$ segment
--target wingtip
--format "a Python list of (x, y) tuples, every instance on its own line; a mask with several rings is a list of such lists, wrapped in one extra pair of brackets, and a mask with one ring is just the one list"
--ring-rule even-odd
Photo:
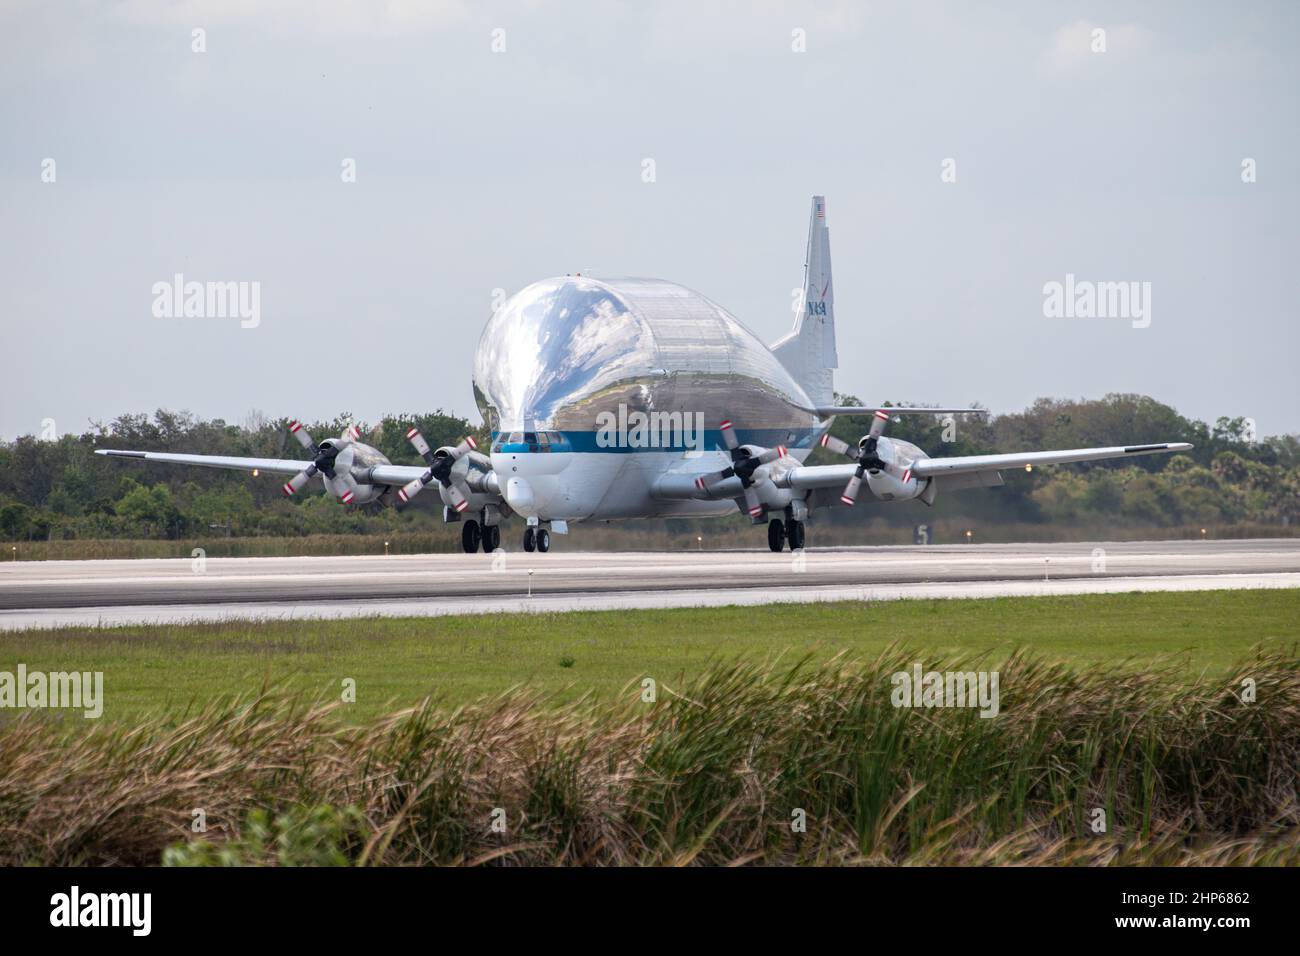
[(112, 449), (96, 449), (94, 454), (122, 458), (147, 459), (147, 453), (139, 451), (128, 451)]

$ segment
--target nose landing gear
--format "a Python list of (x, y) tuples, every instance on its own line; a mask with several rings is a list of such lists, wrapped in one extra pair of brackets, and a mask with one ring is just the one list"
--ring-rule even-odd
[(544, 528), (527, 527), (524, 532), (523, 545), (525, 552), (531, 552), (535, 551), (544, 553), (549, 551), (550, 543), (550, 531)]

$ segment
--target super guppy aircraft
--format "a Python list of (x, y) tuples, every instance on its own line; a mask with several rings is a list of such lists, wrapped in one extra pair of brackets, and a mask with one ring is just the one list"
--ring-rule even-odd
[[(415, 428), (407, 434), (425, 466), (392, 465), (354, 429), (318, 443), (295, 421), (290, 429), (310, 455), (310, 461), (103, 450), (98, 455), (285, 475), (285, 494), (299, 493), (315, 476), (344, 506), (391, 499), (403, 504), (432, 484), (442, 498), (445, 522), (461, 524), (464, 551), (496, 551), (503, 520), (522, 518), (524, 550), (549, 551), (551, 531), (567, 534), (569, 522), (631, 518), (728, 515), (738, 508), (767, 529), (770, 550), (803, 548), (806, 519), (819, 508), (854, 506), (864, 488), (877, 501), (933, 500), (950, 490), (1002, 484), (1000, 469), (1174, 452), (1193, 446), (1170, 443), (942, 458), (884, 434), (891, 417), (906, 414), (983, 414), (978, 409), (836, 407), (832, 374), (837, 365), (831, 259), (824, 197), (812, 197), (803, 304), (791, 332), (769, 348), (720, 305), (691, 290), (660, 279), (565, 276), (538, 281), (514, 295), (490, 317), (479, 341), (473, 373), (474, 397), (493, 438), (490, 449), (479, 449), (470, 437), (457, 446), (432, 449)], [(835, 415), (874, 413), (871, 428), (854, 448), (828, 434)], [(818, 443), (850, 460), (843, 465), (807, 466), (803, 462)]]

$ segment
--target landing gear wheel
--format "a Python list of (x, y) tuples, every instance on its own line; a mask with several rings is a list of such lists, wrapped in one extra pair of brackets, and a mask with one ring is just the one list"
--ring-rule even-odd
[(792, 552), (803, 548), (805, 539), (805, 527), (804, 522), (791, 519), (785, 522), (785, 534), (789, 547)]
[(783, 550), (785, 539), (785, 524), (779, 519), (773, 519), (769, 522), (768, 531), (768, 539), (769, 549), (773, 552), (779, 552)]
[(528, 527), (524, 530), (523, 543), (523, 547), (526, 552), (534, 552), (536, 544), (536, 537), (534, 528)]
[(544, 553), (549, 551), (550, 543), (550, 532), (546, 529), (538, 529), (536, 536), (536, 546), (538, 551)]
[(473, 553), (477, 551), (480, 543), (480, 527), (477, 521), (471, 519), (464, 523), (462, 531), (462, 542), (463, 550), (467, 553)]
[(500, 542), (500, 530), (499, 526), (488, 526), (484, 525), (482, 529), (481, 540), (481, 546), (484, 553), (492, 553), (498, 549)]

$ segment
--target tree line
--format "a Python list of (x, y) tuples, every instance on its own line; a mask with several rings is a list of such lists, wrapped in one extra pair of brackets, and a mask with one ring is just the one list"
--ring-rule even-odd
[[(1121, 521), (1151, 527), (1248, 523), (1288, 527), (1300, 520), (1300, 436), (1290, 434), (1260, 439), (1254, 433), (1254, 423), (1243, 417), (1218, 417), (1213, 424), (1184, 417), (1174, 409), (1145, 395), (1114, 393), (1097, 400), (1039, 399), (1022, 412), (983, 417), (959, 416), (947, 421), (933, 416), (903, 416), (887, 425), (887, 435), (912, 442), (934, 457), (943, 457), (1165, 442), (1190, 442), (1191, 452), (1003, 471), (1004, 487), (957, 493), (937, 501), (931, 516), (965, 515), (980, 521), (1058, 522), (1091, 525)], [(852, 444), (869, 429), (870, 415), (838, 417), (831, 432)], [(890, 517), (907, 522), (918, 518), (916, 510), (881, 508)], [(853, 520), (857, 517), (835, 511), (832, 519)], [(840, 395), (838, 402), (860, 404), (853, 396)], [(834, 460), (820, 452), (818, 462)]]
[[(1289, 527), (1300, 518), (1300, 435), (1258, 438), (1249, 419), (1222, 417), (1212, 424), (1183, 417), (1169, 406), (1142, 395), (1110, 394), (1098, 400), (1040, 399), (1022, 412), (946, 421), (936, 416), (908, 416), (889, 424), (888, 435), (915, 443), (933, 457), (1167, 441), (1193, 443), (1191, 453), (1004, 472), (1006, 483), (1002, 488), (957, 493), (940, 499), (932, 511), (918, 503), (830, 510), (826, 520), (844, 524), (874, 519), (902, 523), (959, 515), (980, 522), (1053, 522), (1086, 525), (1120, 521), (1143, 526), (1256, 524)], [(432, 530), (441, 524), (439, 496), (426, 494), (400, 510), (379, 506), (343, 508), (317, 489), (288, 500), (281, 494), (282, 477), (103, 458), (93, 452), (102, 447), (248, 457), (299, 458), (303, 453), (288, 432), (289, 421), (253, 413), (241, 424), (198, 419), (188, 413), (160, 410), (151, 415), (127, 414), (51, 442), (30, 435), (0, 444), (0, 537), (11, 541), (92, 538), (184, 538), (198, 536), (299, 536), (311, 534), (372, 534)], [(464, 418), (440, 411), (388, 415), (374, 425), (362, 424), (363, 437), (396, 464), (420, 464), (404, 434), (417, 425), (432, 445), (454, 444), (470, 433), (483, 443), (488, 436)], [(869, 429), (870, 415), (838, 417), (832, 432), (852, 444)], [(341, 434), (353, 419), (348, 414), (307, 426), (317, 441)], [(812, 463), (842, 461), (817, 450)], [(839, 404), (862, 404), (852, 395), (839, 395)]]

